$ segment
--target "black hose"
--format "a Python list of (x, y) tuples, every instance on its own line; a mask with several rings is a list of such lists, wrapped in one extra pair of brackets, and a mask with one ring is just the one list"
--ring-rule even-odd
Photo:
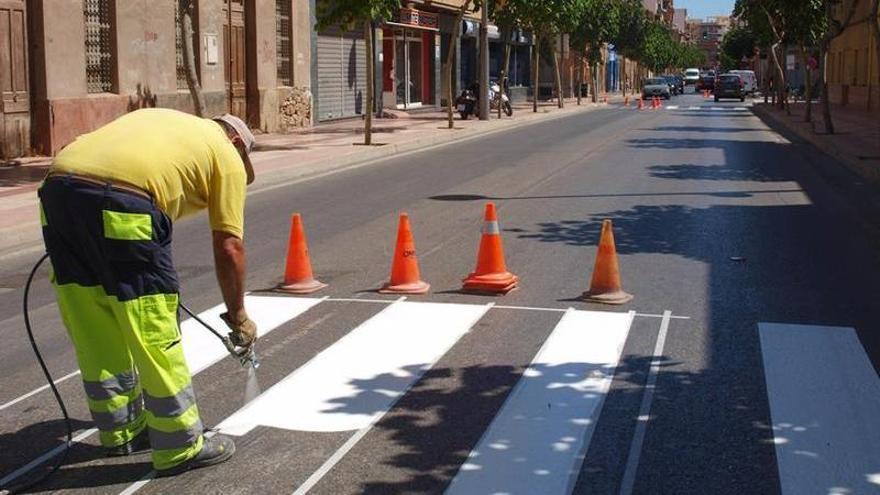
[(58, 471), (65, 461), (73, 442), (73, 427), (67, 409), (36, 343), (30, 322), (28, 305), (30, 288), (36, 272), (49, 255), (45, 253), (36, 263), (30, 273), (24, 289), (23, 302), (23, 319), (30, 343), (46, 379), (62, 412), (67, 431), (67, 440), (65, 449), (57, 458), (52, 468), (39, 477), (24, 484), (5, 489), (5, 493), (11, 494), (20, 493), (39, 484)]

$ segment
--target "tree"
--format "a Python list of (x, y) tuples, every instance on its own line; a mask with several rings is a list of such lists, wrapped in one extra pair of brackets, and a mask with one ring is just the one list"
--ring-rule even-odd
[(877, 59), (875, 67), (877, 67), (878, 78), (878, 82), (880, 82), (880, 0), (874, 0), (870, 12), (869, 24), (872, 32), (875, 45), (875, 55)]
[(573, 9), (575, 14), (580, 14), (575, 19), (575, 25), (570, 29), (572, 46), (586, 53), (586, 58), (591, 71), (591, 96), (594, 104), (598, 101), (597, 89), (598, 85), (598, 66), (602, 58), (601, 50), (603, 46), (614, 41), (618, 34), (619, 22), (619, 0), (583, 0), (575, 5)]
[(726, 71), (739, 69), (740, 61), (744, 58), (750, 58), (754, 55), (756, 43), (756, 36), (748, 26), (741, 27), (736, 27), (727, 32), (722, 40), (720, 48), (721, 54), (722, 70)]
[(666, 25), (659, 21), (651, 20), (648, 24), (646, 32), (646, 37), (641, 57), (646, 67), (654, 72), (661, 72), (675, 64), (676, 60), (676, 47), (670, 31)]
[(344, 29), (352, 30), (361, 27), (364, 33), (366, 46), (367, 78), (364, 143), (366, 145), (372, 145), (372, 115), (374, 110), (375, 60), (373, 45), (373, 23), (383, 19), (390, 19), (401, 6), (400, 0), (329, 0), (317, 2), (317, 24), (316, 29), (321, 30), (331, 26), (339, 26)]
[(182, 45), (182, 54), (187, 83), (193, 103), (195, 116), (204, 117), (206, 110), (206, 101), (199, 82), (196, 67), (193, 43), (193, 29), (192, 18), (194, 6), (193, 0), (178, 0), (178, 24), (177, 26)]
[(779, 50), (786, 39), (789, 27), (787, 23), (793, 10), (800, 1), (796, 0), (737, 0), (734, 10), (734, 14), (745, 19), (758, 37), (768, 49), (776, 71), (776, 75), (774, 87), (776, 91), (780, 108), (786, 108), (785, 94), (786, 84), (786, 76), (780, 57)]
[(447, 120), (449, 129), (454, 129), (454, 108), (453, 91), (452, 68), (454, 61), (455, 50), (454, 45), (459, 37), (460, 31), (464, 16), (467, 12), (472, 2), (471, 0), (465, 0), (462, 4), (457, 14), (450, 40), (450, 46), (447, 55), (447, 59), (443, 69), (443, 79), (447, 84), (447, 90), (446, 94), (447, 102)]
[[(640, 0), (617, 0), (618, 22), (614, 42), (616, 49), (623, 57), (624, 89), (627, 85), (625, 59), (639, 60), (641, 56), (641, 51), (646, 39), (647, 18), (645, 10)], [(630, 82), (629, 86), (634, 91), (637, 86), (636, 82)]]

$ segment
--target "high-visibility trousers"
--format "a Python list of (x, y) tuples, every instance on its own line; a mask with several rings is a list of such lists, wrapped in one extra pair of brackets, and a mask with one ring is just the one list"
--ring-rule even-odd
[(167, 469), (194, 457), (203, 446), (202, 427), (191, 383), (191, 375), (184, 357), (177, 315), (179, 284), (171, 259), (171, 221), (150, 199), (108, 185), (100, 186), (65, 176), (52, 176), (39, 189), (41, 219), (44, 240), (52, 265), (52, 280), (62, 318), (76, 351), (89, 407), (103, 446), (111, 447), (125, 444), (147, 427), (155, 469)]

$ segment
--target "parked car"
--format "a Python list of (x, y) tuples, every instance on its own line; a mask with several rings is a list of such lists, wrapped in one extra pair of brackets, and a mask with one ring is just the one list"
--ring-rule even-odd
[(643, 98), (656, 97), (654, 96), (661, 97), (665, 99), (670, 99), (671, 97), (670, 87), (665, 78), (657, 77), (652, 77), (645, 80), (643, 87), (642, 94)]
[(719, 76), (714, 92), (714, 101), (718, 102), (722, 98), (736, 98), (741, 101), (745, 101), (745, 92), (743, 78), (738, 74), (727, 73)]
[(684, 78), (681, 74), (677, 74), (673, 76), (678, 86), (678, 90), (679, 94), (684, 94), (685, 84)]
[(696, 85), (700, 78), (700, 73), (699, 69), (695, 68), (689, 68), (685, 70), (684, 80), (686, 85)]
[(758, 82), (754, 71), (750, 70), (732, 70), (728, 73), (740, 75), (742, 77), (744, 85), (744, 90), (747, 95), (753, 95), (757, 89)]

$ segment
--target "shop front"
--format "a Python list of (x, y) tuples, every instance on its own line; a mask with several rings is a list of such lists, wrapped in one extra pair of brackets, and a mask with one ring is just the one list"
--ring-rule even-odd
[(382, 41), (383, 105), (387, 108), (406, 110), (436, 105), (438, 101), (436, 91), (438, 87), (440, 62), (439, 37), (439, 14), (407, 8), (403, 8), (395, 19), (384, 24)]

